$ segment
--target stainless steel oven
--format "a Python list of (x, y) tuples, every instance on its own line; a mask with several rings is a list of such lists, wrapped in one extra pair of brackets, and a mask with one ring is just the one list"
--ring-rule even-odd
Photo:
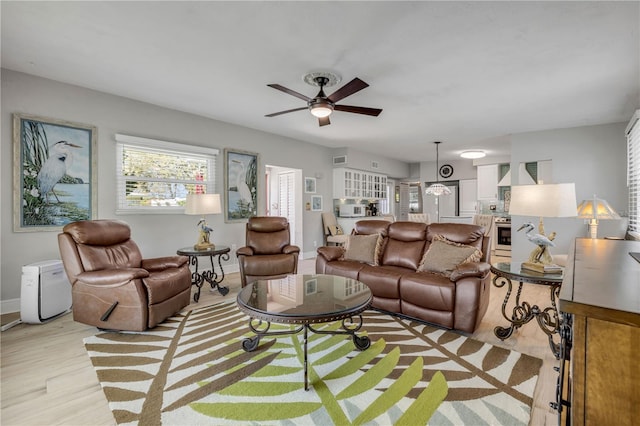
[(496, 255), (510, 256), (511, 252), (511, 225), (510, 221), (506, 221), (504, 220), (500, 221), (496, 218), (495, 225), (495, 251)]

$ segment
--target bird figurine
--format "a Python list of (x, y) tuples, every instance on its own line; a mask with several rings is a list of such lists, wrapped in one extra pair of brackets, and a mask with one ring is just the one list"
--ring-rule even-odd
[(556, 232), (551, 233), (549, 237), (545, 236), (542, 227), (541, 229), (541, 233), (534, 233), (535, 225), (529, 221), (520, 226), (517, 231), (525, 230), (525, 234), (528, 240), (537, 246), (531, 254), (529, 258), (529, 262), (548, 264), (553, 262), (547, 248), (548, 246), (555, 247), (555, 243), (551, 240), (555, 239)]
[(205, 220), (206, 219), (201, 219), (197, 224), (200, 228), (198, 242), (194, 245), (194, 249), (199, 250), (213, 249), (216, 246), (210, 242), (210, 233), (214, 230), (209, 227)]
[(63, 177), (72, 163), (73, 157), (71, 148), (81, 148), (80, 146), (66, 141), (60, 141), (51, 146), (47, 160), (43, 164), (38, 173), (37, 178), (38, 186), (42, 197), (48, 205), (49, 201), (49, 194), (51, 191), (59, 204), (60, 201), (53, 188)]

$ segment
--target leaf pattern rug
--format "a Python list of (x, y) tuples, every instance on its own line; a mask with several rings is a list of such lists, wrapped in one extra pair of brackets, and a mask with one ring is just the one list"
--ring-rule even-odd
[[(362, 331), (371, 338), (371, 348), (358, 352), (349, 337), (309, 333), (309, 392), (303, 389), (302, 334), (263, 338), (255, 352), (247, 353), (241, 347), (242, 340), (253, 335), (248, 328), (248, 317), (239, 311), (235, 303), (225, 302), (178, 314), (150, 331), (142, 333), (105, 332), (85, 339), (85, 345), (116, 420), (118, 424), (162, 425), (239, 424), (326, 425), (336, 424), (407, 425), (429, 424), (438, 425), (527, 425), (529, 420), (533, 394), (542, 360), (475, 340), (449, 331), (373, 311), (365, 311)], [(271, 330), (284, 330), (290, 326), (272, 324)], [(340, 323), (327, 323), (325, 329), (337, 328)]]

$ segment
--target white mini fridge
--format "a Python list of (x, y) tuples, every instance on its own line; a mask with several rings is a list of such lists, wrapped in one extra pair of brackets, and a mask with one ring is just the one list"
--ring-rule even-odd
[(22, 267), (22, 277), (20, 302), (21, 306), (21, 321), (25, 323), (39, 324), (46, 322), (70, 311), (72, 304), (71, 287), (62, 264), (61, 260), (47, 260), (26, 265)]

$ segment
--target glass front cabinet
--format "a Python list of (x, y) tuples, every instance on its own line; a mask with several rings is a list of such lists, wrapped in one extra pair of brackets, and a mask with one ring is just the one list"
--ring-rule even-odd
[(381, 174), (368, 172), (345, 168), (335, 168), (333, 171), (333, 193), (334, 198), (378, 199), (383, 199), (387, 197), (387, 176)]

